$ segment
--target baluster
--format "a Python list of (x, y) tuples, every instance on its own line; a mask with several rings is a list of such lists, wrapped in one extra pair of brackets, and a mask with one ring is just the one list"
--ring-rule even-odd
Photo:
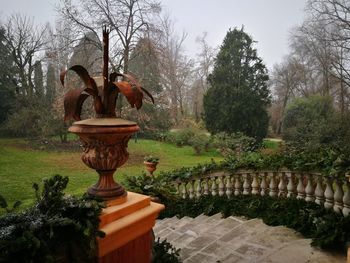
[(298, 178), (297, 193), (298, 191), (297, 198), (300, 199), (305, 199), (305, 188), (303, 182), (303, 174), (298, 174)]
[(219, 196), (223, 196), (225, 192), (224, 191), (224, 187), (223, 176), (221, 176), (218, 178), (219, 182)]
[(306, 175), (307, 181), (307, 185), (305, 189), (306, 196), (305, 200), (308, 202), (313, 202), (315, 198), (314, 195), (314, 189), (312, 179), (312, 174), (308, 174)]
[(271, 172), (269, 173), (270, 177), (269, 190), (269, 195), (272, 197), (276, 197), (277, 195), (277, 185), (275, 180), (275, 176), (273, 172)]
[(211, 194), (212, 196), (216, 196), (217, 194), (217, 188), (216, 177), (212, 177), (214, 178), (210, 178), (212, 179)]
[(231, 197), (232, 193), (232, 186), (231, 177), (229, 174), (226, 179), (226, 195), (229, 199)]
[(198, 182), (196, 189), (196, 197), (199, 198), (201, 197), (202, 193), (202, 179), (199, 179)]
[(260, 175), (262, 175), (260, 187), (261, 191), (260, 192), (261, 196), (265, 196), (267, 193), (267, 183), (266, 179), (267, 173), (263, 173)]
[(333, 193), (331, 178), (327, 177), (326, 180), (326, 189), (324, 194), (325, 198), (324, 208), (325, 207), (327, 209), (333, 208), (333, 201), (334, 191)]
[(254, 173), (253, 177), (252, 188), (252, 194), (255, 195), (259, 194), (259, 188), (258, 177), (258, 173)]
[(240, 190), (242, 189), (241, 185), (240, 174), (235, 174), (234, 176), (235, 180), (234, 189), (235, 187), (234, 195), (236, 196), (240, 195), (242, 191)]
[(315, 203), (318, 203), (316, 204), (322, 205), (324, 202), (324, 191), (322, 179), (322, 175), (317, 175), (317, 183), (315, 191), (315, 194), (316, 198)]
[(251, 190), (251, 186), (250, 182), (249, 173), (244, 173), (243, 176), (244, 180), (243, 185), (243, 195), (247, 195), (250, 194)]
[(284, 172), (278, 174), (280, 174), (279, 178), (280, 176), (280, 181), (278, 185), (279, 192), (278, 193), (278, 197), (285, 197), (286, 195), (286, 191), (285, 176)]
[(344, 195), (343, 200), (343, 211), (342, 209), (343, 214), (345, 217), (349, 215), (350, 211), (350, 185), (349, 181), (346, 181), (345, 183), (347, 190)]
[(189, 194), (189, 198), (192, 199), (194, 198), (194, 180), (192, 180), (191, 182), (190, 180), (188, 192)]
[(187, 183), (185, 182), (183, 182), (182, 185), (183, 185), (182, 190), (182, 198), (185, 199), (187, 198), (187, 191), (186, 187)]
[(291, 173), (291, 172), (287, 172), (285, 173), (287, 178), (288, 178), (287, 191), (287, 196), (288, 198), (295, 197), (295, 189), (294, 178), (294, 174)]
[(344, 196), (342, 184), (341, 180), (337, 179), (335, 181), (335, 185), (334, 202), (334, 206), (333, 208), (335, 212), (340, 213), (342, 211), (343, 205), (343, 194)]
[(204, 190), (203, 194), (207, 196), (208, 194), (209, 196), (209, 186), (208, 182), (209, 178), (207, 176), (204, 180), (204, 188), (203, 186)]

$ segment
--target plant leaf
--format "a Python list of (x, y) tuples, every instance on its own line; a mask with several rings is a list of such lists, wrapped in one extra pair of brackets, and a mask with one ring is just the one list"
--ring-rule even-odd
[(81, 112), (83, 103), (89, 95), (88, 94), (84, 94), (85, 89), (78, 88), (67, 92), (65, 95), (64, 100), (64, 105), (65, 115), (64, 119), (65, 121), (73, 119), (77, 121), (81, 120), (80, 119)]
[[(93, 96), (98, 96), (98, 91), (96, 83), (94, 79), (90, 77), (89, 73), (88, 72), (83, 66), (79, 65), (75, 65), (67, 69), (74, 71), (81, 79), (84, 83), (86, 87), (86, 92)], [(61, 82), (64, 87), (64, 78), (67, 72), (67, 70), (65, 70), (61, 72), (60, 77)]]
[(141, 86), (140, 88), (141, 88), (144, 93), (146, 93), (151, 100), (154, 105), (154, 99), (152, 95), (145, 89)]
[[(132, 104), (128, 98), (128, 100), (132, 107), (135, 107), (132, 105), (135, 105), (138, 110), (142, 105), (143, 93), (147, 93), (146, 94), (151, 100), (154, 105), (154, 99), (152, 95), (145, 89), (140, 85), (140, 83), (131, 75), (122, 73), (114, 72), (110, 74), (110, 81), (114, 83), (114, 84), (117, 82), (114, 82), (117, 76), (121, 76), (128, 80), (135, 90), (138, 90), (142, 95), (141, 101), (136, 104), (137, 103)], [(125, 96), (126, 96), (121, 89), (120, 92)], [(138, 96), (140, 95), (136, 95), (134, 96)], [(121, 82), (123, 82), (122, 80)], [(119, 83), (118, 81), (117, 83)]]
[(118, 88), (119, 92), (123, 94), (127, 99), (131, 107), (136, 107), (137, 109), (141, 108), (142, 104), (143, 94), (142, 90), (140, 88), (134, 87), (128, 82), (124, 81), (120, 81), (118, 82), (113, 82), (113, 86), (114, 85)]

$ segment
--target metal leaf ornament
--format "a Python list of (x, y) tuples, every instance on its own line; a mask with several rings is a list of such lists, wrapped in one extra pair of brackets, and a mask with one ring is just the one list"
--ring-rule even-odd
[[(109, 31), (104, 26), (103, 33), (103, 72), (102, 76), (103, 84), (99, 87), (94, 78), (90, 76), (87, 70), (82, 65), (75, 65), (64, 71), (60, 74), (60, 80), (63, 86), (65, 85), (64, 79), (69, 70), (74, 71), (80, 78), (84, 84), (85, 88), (78, 88), (68, 91), (65, 95), (64, 99), (65, 121), (71, 120), (73, 119), (77, 121), (81, 119), (80, 117), (83, 103), (90, 96), (92, 96), (94, 103), (94, 107), (97, 117), (103, 118), (116, 117), (115, 109), (116, 103), (119, 93), (123, 94), (131, 106), (139, 110), (142, 106), (142, 101), (144, 97), (144, 92), (151, 100), (154, 104), (154, 99), (150, 93), (142, 87), (136, 79), (132, 75), (115, 72), (108, 75), (108, 59)], [(122, 80), (118, 81), (118, 77), (122, 78)]]

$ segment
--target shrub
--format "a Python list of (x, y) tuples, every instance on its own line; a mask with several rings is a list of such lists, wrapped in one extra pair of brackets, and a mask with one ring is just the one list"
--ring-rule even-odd
[[(68, 181), (68, 177), (62, 177), (58, 175), (44, 181), (43, 191), (40, 193), (38, 184), (33, 185), (37, 199), (35, 204), (30, 208), (24, 211), (16, 213), (11, 212), (0, 217), (0, 262), (93, 262), (96, 251), (96, 237), (102, 237), (103, 233), (98, 231), (99, 223), (99, 216), (102, 210), (102, 204), (86, 196), (80, 199), (70, 196), (65, 196), (63, 192), (67, 185)], [(0, 204), (3, 208), (7, 208), (6, 202), (2, 201)]]
[(305, 149), (318, 150), (321, 146), (330, 145), (332, 141), (336, 136), (336, 131), (334, 127), (335, 114), (331, 99), (330, 97), (312, 96), (308, 98), (298, 98), (288, 105), (286, 112), (283, 118), (282, 132), (283, 138), (293, 146)]
[(205, 134), (201, 133), (195, 133), (193, 137), (189, 139), (189, 143), (194, 149), (196, 154), (199, 155), (200, 153), (208, 148), (210, 142), (210, 138)]
[(166, 141), (170, 143), (172, 143), (179, 147), (185, 146), (186, 145), (190, 145), (189, 140), (194, 136), (197, 131), (195, 129), (187, 128), (182, 130), (169, 132), (166, 135)]
[(213, 146), (217, 148), (223, 156), (234, 155), (239, 155), (245, 152), (251, 152), (256, 150), (259, 146), (259, 145), (255, 139), (247, 136), (242, 133), (238, 133), (228, 134), (224, 132), (220, 132), (222, 133), (215, 134), (213, 137)]
[(159, 237), (154, 243), (152, 253), (152, 263), (180, 263), (181, 261), (179, 255), (179, 253), (180, 249), (177, 249), (168, 242), (166, 240), (160, 241)]

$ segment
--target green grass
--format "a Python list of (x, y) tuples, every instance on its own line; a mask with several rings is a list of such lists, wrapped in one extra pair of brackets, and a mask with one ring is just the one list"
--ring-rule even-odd
[(275, 150), (277, 150), (280, 146), (281, 142), (280, 140), (270, 139), (264, 139), (263, 142), (263, 146), (268, 149)]
[[(31, 149), (24, 140), (14, 139), (0, 139), (0, 193), (11, 203), (17, 200), (22, 201), (24, 207), (30, 205), (34, 198), (34, 192), (32, 188), (33, 182), (40, 182), (44, 179), (56, 174), (64, 176), (68, 176), (70, 181), (66, 193), (80, 195), (84, 193), (88, 187), (96, 182), (98, 178), (96, 172), (83, 164), (80, 158), (81, 152), (53, 151), (41, 151)], [(219, 154), (214, 151), (206, 152), (200, 155), (196, 155), (191, 147), (185, 147), (179, 148), (170, 144), (148, 140), (140, 140), (136, 143), (130, 139), (128, 151), (130, 155), (128, 162), (118, 169), (116, 173), (115, 179), (119, 182), (123, 184), (126, 176), (133, 175), (139, 175), (144, 171), (143, 160), (144, 156), (149, 155), (159, 156), (160, 160), (156, 173), (186, 166), (192, 166), (198, 163), (208, 162), (212, 157), (215, 161), (219, 161), (223, 159)]]

